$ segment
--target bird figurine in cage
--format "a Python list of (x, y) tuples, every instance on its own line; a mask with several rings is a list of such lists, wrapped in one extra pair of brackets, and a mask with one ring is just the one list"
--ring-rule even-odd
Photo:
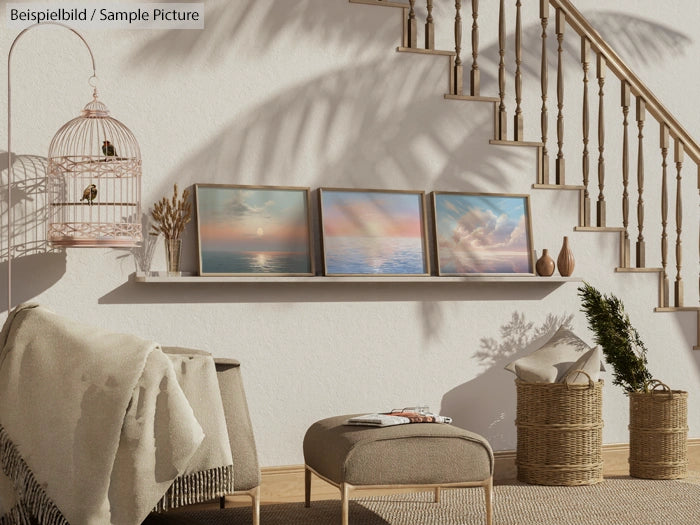
[(117, 155), (116, 150), (113, 144), (108, 140), (104, 140), (103, 142), (102, 149), (103, 154), (108, 157), (116, 157)]
[(92, 203), (95, 199), (97, 195), (97, 187), (95, 184), (91, 184), (84, 189), (82, 197), (79, 201), (87, 200), (88, 204), (92, 205)]

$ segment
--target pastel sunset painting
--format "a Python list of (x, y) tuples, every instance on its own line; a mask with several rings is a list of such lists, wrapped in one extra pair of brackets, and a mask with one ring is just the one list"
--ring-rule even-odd
[(308, 201), (309, 197), (309, 188), (292, 188), (213, 185), (196, 184), (197, 218), (199, 241), (200, 275), (234, 275), (257, 274), (292, 275), (313, 275)]
[(325, 189), (319, 190), (321, 213), (324, 269), (326, 275), (426, 275), (429, 271), (426, 252), (424, 206), (424, 193), (419, 192)]
[(438, 268), (438, 275), (512, 274), (534, 274), (529, 199), (528, 195), (471, 194), (464, 193), (434, 192), (433, 197)]

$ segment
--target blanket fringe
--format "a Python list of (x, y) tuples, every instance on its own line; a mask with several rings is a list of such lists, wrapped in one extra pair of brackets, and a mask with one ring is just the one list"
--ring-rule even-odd
[(3, 516), (0, 517), (0, 525), (29, 525), (34, 522), (30, 519), (34, 517), (40, 525), (69, 525), (63, 515), (36, 480), (34, 475), (20, 454), (4, 428), (0, 424), (0, 464), (6, 476), (12, 481), (19, 503)]
[(25, 506), (21, 504), (17, 504), (19, 505), (14, 506), (11, 510), (4, 515), (0, 517), (0, 525), (32, 525), (31, 517), (28, 512)]
[(155, 507), (154, 512), (162, 512), (182, 506), (213, 500), (234, 492), (233, 483), (233, 465), (209, 469), (193, 473), (176, 478), (168, 490)]

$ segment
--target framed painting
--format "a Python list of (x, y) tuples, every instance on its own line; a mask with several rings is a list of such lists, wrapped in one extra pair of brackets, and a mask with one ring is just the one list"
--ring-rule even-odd
[(430, 274), (426, 230), (425, 194), (421, 191), (368, 190), (354, 189), (320, 188), (319, 193), (323, 269), (326, 276), (350, 276), (380, 275), (389, 276), (424, 276)]
[(281, 276), (314, 276), (313, 251), (309, 199), (309, 188), (292, 187), (195, 184), (199, 261), (199, 271), (201, 276), (245, 276), (258, 275)]
[(535, 275), (529, 195), (443, 192), (432, 192), (438, 276), (482, 275)]

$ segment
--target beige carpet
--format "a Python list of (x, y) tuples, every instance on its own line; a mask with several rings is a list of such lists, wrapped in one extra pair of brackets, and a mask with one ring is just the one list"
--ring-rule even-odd
[[(700, 523), (700, 485), (692, 482), (642, 480), (622, 477), (609, 479), (593, 486), (573, 487), (554, 487), (519, 484), (499, 485), (494, 488), (494, 525), (692, 525)], [(431, 503), (432, 493), (425, 492), (376, 497), (353, 500), (350, 505), (350, 525), (484, 525), (483, 489), (443, 490), (441, 503)], [(340, 501), (313, 501), (309, 509), (301, 503), (262, 506), (261, 525), (334, 525), (340, 523)], [(233, 508), (221, 510), (178, 511), (149, 518), (144, 525), (234, 525), (252, 524), (250, 508)]]

